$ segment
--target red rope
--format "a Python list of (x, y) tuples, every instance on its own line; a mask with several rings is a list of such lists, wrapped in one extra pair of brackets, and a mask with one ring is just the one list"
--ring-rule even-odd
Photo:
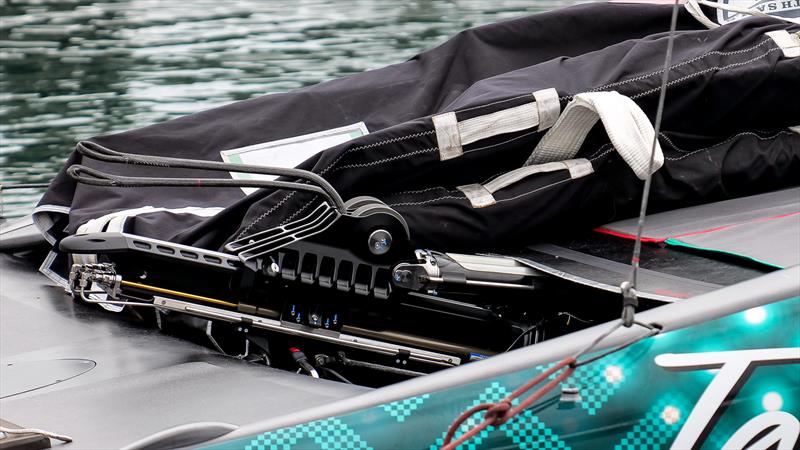
[[(574, 372), (576, 360), (573, 356), (563, 360), (549, 369), (541, 373), (524, 384), (510, 394), (504, 399), (496, 403), (484, 403), (471, 408), (461, 414), (450, 426), (445, 437), (441, 450), (453, 450), (488, 427), (502, 425), (532, 405)], [(484, 420), (454, 440), (452, 440), (457, 430), (472, 416), (476, 413), (485, 409)], [(537, 390), (519, 403), (516, 407), (512, 407), (512, 401), (566, 366), (564, 371), (555, 378)]]

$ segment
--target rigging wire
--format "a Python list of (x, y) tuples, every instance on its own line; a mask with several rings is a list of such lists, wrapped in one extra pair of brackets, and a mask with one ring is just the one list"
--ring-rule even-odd
[(625, 327), (629, 327), (634, 323), (635, 310), (638, 305), (638, 300), (636, 292), (637, 278), (639, 270), (643, 231), (652, 183), (653, 168), (663, 114), (669, 74), (669, 69), (672, 58), (674, 39), (677, 26), (678, 8), (679, 1), (675, 0), (673, 4), (670, 27), (664, 61), (654, 128), (654, 132), (648, 168), (643, 190), (631, 263), (632, 268), (629, 279), (621, 284), (623, 300), (622, 322)]
[[(545, 318), (521, 332), (507, 348), (504, 352), (508, 352), (512, 350), (517, 343), (524, 337), (530, 333), (536, 330), (547, 321), (550, 319)], [(582, 319), (568, 312), (559, 312), (556, 316), (552, 317), (554, 319), (563, 316), (567, 316), (567, 325), (569, 325), (569, 321), (572, 319), (588, 324), (594, 322), (593, 320)]]
[[(564, 359), (538, 375), (521, 386), (499, 402), (480, 404), (464, 412), (452, 423), (447, 432), (442, 450), (453, 450), (482, 431), (490, 426), (498, 426), (509, 421), (515, 416), (529, 407), (573, 374), (577, 367), (594, 362), (613, 353), (624, 349), (660, 332), (660, 328), (652, 324), (646, 324), (635, 320), (635, 309), (638, 302), (635, 289), (638, 274), (642, 235), (652, 181), (652, 172), (663, 113), (667, 84), (677, 22), (679, 0), (674, 0), (658, 102), (654, 126), (655, 130), (647, 173), (642, 196), (635, 243), (631, 262), (632, 268), (629, 280), (622, 283), (623, 307), (622, 318), (573, 356)], [(600, 354), (578, 362), (579, 357), (589, 352), (621, 327), (630, 327), (635, 324), (644, 327), (648, 332)], [(483, 420), (454, 440), (456, 431), (472, 416), (480, 411), (485, 411)], [(516, 405), (512, 406), (512, 401), (537, 385), (545, 381), (549, 377), (554, 377)]]
[(334, 376), (334, 377), (347, 384), (353, 384), (352, 382), (333, 369), (324, 366), (320, 368), (322, 368), (324, 372)]
[[(579, 359), (585, 354), (589, 353), (601, 342), (619, 328), (623, 326), (621, 321), (617, 321), (613, 326), (575, 354), (562, 360), (522, 385), (506, 397), (495, 403), (485, 403), (477, 405), (463, 412), (448, 428), (441, 450), (454, 450), (459, 446), (490, 426), (497, 427), (507, 422), (520, 413), (532, 406), (563, 381), (570, 377), (578, 367), (592, 363), (611, 354), (622, 350), (659, 333), (661, 329), (655, 325), (636, 321), (635, 324), (646, 329), (646, 333), (629, 339), (618, 346), (595, 356), (585, 359)], [(485, 411), (483, 420), (465, 432), (460, 437), (454, 439), (456, 431), (472, 416), (480, 411)], [(522, 400), (516, 406), (512, 403), (523, 394), (549, 378), (551, 380)]]

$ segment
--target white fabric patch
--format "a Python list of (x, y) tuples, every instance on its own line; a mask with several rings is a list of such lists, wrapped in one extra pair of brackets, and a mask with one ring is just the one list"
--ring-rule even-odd
[(560, 100), (557, 91), (552, 88), (541, 90), (533, 92), (536, 103), (538, 112), (539, 122), (538, 126), (540, 131), (541, 130), (547, 129), (553, 126), (557, 120), (561, 112)]
[(35, 208), (32, 213), (32, 219), (34, 224), (39, 230), (50, 245), (56, 244), (56, 237), (49, 233), (57, 220), (54, 214), (69, 215), (70, 209), (69, 207), (50, 205), (43, 205)]
[(464, 193), (466, 197), (470, 202), (473, 208), (481, 208), (496, 204), (495, 200), (492, 194), (483, 186), (479, 184), (471, 184), (469, 185), (460, 186), (456, 188)]
[(55, 251), (50, 251), (45, 259), (39, 268), (39, 272), (55, 283), (57, 285), (65, 289), (69, 289), (69, 284), (67, 280), (59, 275), (51, 269), (52, 265), (58, 255)]
[(594, 172), (593, 167), (590, 161), (584, 158), (563, 161), (570, 173), (571, 178), (575, 179), (583, 177), (593, 173)]
[[(234, 149), (225, 150), (220, 152), (223, 162), (286, 168), (294, 168), (318, 153), (356, 138), (369, 134), (366, 125), (362, 122), (346, 126), (280, 140), (267, 142)], [(231, 177), (235, 179), (256, 180), (275, 180), (279, 176), (231, 172)], [(248, 195), (258, 190), (258, 188), (242, 188), (243, 192)]]
[[(556, 123), (541, 140), (525, 164), (532, 165), (571, 159), (577, 154), (587, 135), (597, 121), (601, 121), (610, 140), (617, 151), (640, 179), (645, 179), (649, 175), (648, 169), (655, 132), (648, 118), (633, 100), (616, 92), (596, 92), (577, 94), (567, 106)], [(653, 173), (663, 165), (664, 157), (660, 144), (656, 141), (653, 162)]]
[(800, 18), (800, 0), (721, 0), (716, 2), (722, 7), (729, 6), (744, 10), (741, 12), (722, 9), (717, 9), (717, 20), (719, 24), (723, 25), (750, 17), (751, 15), (743, 11), (754, 11), (781, 18), (797, 19)]
[(437, 115), (432, 117), (432, 121), (436, 132), (437, 144), (441, 161), (456, 158), (462, 155), (463, 153), (459, 129), (456, 116), (454, 112), (450, 112)]
[[(792, 58), (800, 56), (800, 33), (795, 33), (791, 34), (785, 30), (778, 30), (764, 33), (771, 38), (782, 51), (783, 55), (788, 58)], [(800, 0), (796, 1), (800, 2)]]

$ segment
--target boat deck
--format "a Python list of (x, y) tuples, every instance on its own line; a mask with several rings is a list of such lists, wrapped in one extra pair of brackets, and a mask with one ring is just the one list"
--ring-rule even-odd
[(62, 447), (91, 448), (118, 448), (170, 427), (195, 422), (224, 422), (238, 425), (292, 412), (353, 396), (370, 389), (324, 380), (317, 380), (224, 356), (199, 344), (167, 335), (152, 327), (143, 327), (132, 318), (121, 320), (121, 316), (92, 306), (78, 304), (38, 273), (29, 260), (6, 254), (0, 254), (0, 373), (0, 418), (21, 426), (44, 429), (73, 437), (75, 442)]

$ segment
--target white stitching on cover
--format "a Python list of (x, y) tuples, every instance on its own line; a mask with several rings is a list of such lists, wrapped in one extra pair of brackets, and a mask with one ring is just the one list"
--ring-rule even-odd
[(292, 197), (297, 191), (292, 191), (272, 207), (260, 215), (247, 226), (243, 230), (238, 236), (237, 234), (237, 239), (240, 239), (245, 236), (248, 231), (257, 223), (261, 220), (269, 215), (276, 210)]
[(427, 135), (434, 134), (436, 130), (430, 130), (428, 131), (420, 132), (404, 136), (393, 138), (375, 143), (353, 148), (344, 152), (335, 160), (320, 172), (320, 175), (327, 173), (330, 169), (338, 163), (341, 158), (350, 153), (361, 150), (378, 147), (383, 145), (423, 136)]
[(484, 150), (498, 146), (507, 144), (513, 141), (527, 137), (534, 134), (547, 131), (548, 130), (539, 130), (537, 129), (506, 140), (499, 143), (493, 144), (486, 146), (463, 151), (465, 155), (471, 153)]
[[(417, 202), (410, 202), (390, 204), (386, 206), (414, 206), (432, 203), (439, 200), (450, 199), (458, 199), (467, 200), (466, 196), (457, 197), (449, 196), (444, 196), (436, 198)], [(614, 151), (612, 144), (603, 144), (589, 160), (594, 161)], [(571, 179), (567, 179), (545, 186), (536, 189), (509, 199), (505, 199), (497, 200), (497, 203), (518, 198), (558, 184), (567, 181)], [(457, 193), (461, 191), (450, 191), (443, 187), (437, 187), (445, 190), (449, 193)], [(427, 190), (432, 190), (435, 188), (430, 188)]]
[(432, 148), (423, 149), (386, 158), (365, 163), (352, 164), (340, 166), (332, 171), (335, 172), (346, 169), (355, 168), (361, 168), (373, 166), (397, 160), (402, 159), (420, 154), (434, 152), (438, 151), (438, 147), (430, 147)]
[[(775, 47), (758, 56), (742, 62), (708, 68), (702, 70), (671, 81), (666, 85), (669, 87), (687, 80), (714, 70), (720, 71), (749, 64), (767, 56), (781, 48)], [(327, 173), (343, 156), (354, 151), (366, 149), (411, 138), (432, 134), (436, 130), (430, 130), (405, 136), (394, 138), (376, 143), (354, 148), (344, 152), (328, 166), (320, 172), (320, 175)], [(749, 52), (773, 40), (766, 39), (750, 48), (727, 52), (713, 51), (676, 64), (669, 67), (667, 71), (699, 60), (711, 55), (727, 56)], [(258, 222), (273, 212), (295, 193), (291, 192), (277, 204), (261, 215), (244, 229), (236, 238), (241, 238)], [(439, 150), (435, 148), (415, 152), (369, 163), (344, 166), (336, 169), (360, 167), (365, 167), (430, 151)], [(663, 68), (662, 70), (645, 75), (591, 89), (590, 91), (596, 91), (625, 84), (663, 73)], [(531, 94), (523, 94), (518, 96), (456, 111), (463, 112), (528, 97)], [(636, 99), (658, 92), (659, 88), (653, 88), (629, 97)], [(517, 137), (503, 143), (532, 134), (539, 131), (537, 130)], [(573, 95), (560, 96), (560, 100), (571, 99)], [(426, 204), (436, 200), (446, 199), (442, 198), (429, 200), (419, 204)], [(492, 147), (488, 146), (482, 148), (474, 149), (469, 151), (477, 151)], [(303, 210), (312, 202), (307, 202), (299, 211)], [(461, 198), (466, 200), (466, 197), (449, 197), (457, 199)], [(400, 206), (405, 204), (394, 204), (388, 206)], [(290, 217), (294, 217), (296, 213)]]
[(311, 200), (303, 205), (303, 206), (281, 222), (281, 226), (289, 222), (294, 219), (294, 218), (305, 210), (311, 205), (315, 202), (315, 200)]
[[(695, 57), (689, 60), (680, 62), (673, 65), (668, 68), (670, 71), (681, 66), (695, 62), (705, 58), (711, 55), (728, 56), (744, 53), (757, 49), (767, 43), (772, 42), (772, 38), (763, 40), (763, 41), (749, 48), (726, 52), (722, 51), (712, 51)], [(628, 80), (624, 80), (608, 84), (592, 89), (586, 92), (592, 92), (630, 83), (663, 73), (663, 68), (661, 70), (644, 75), (641, 75)], [(506, 99), (496, 101), (482, 105), (475, 106), (455, 111), (458, 113), (469, 111), (499, 104), (528, 97), (531, 94), (521, 94), (521, 95)], [(560, 97), (559, 100), (567, 100), (572, 99), (575, 93)]]
[[(690, 64), (711, 55), (728, 56), (745, 53), (760, 47), (772, 40), (770, 39), (766, 39), (754, 46), (749, 48), (726, 52), (718, 51), (713, 51), (676, 64), (669, 67), (669, 71), (685, 65)], [(638, 76), (631, 79), (619, 81), (589, 90), (588, 92), (593, 92), (613, 87), (624, 85), (633, 82), (638, 81), (657, 75), (661, 74), (665, 71), (663, 69), (647, 74)]]
[(703, 148), (692, 151), (687, 151), (679, 148), (667, 137), (662, 135), (668, 144), (676, 150), (686, 154), (679, 157), (671, 157), (664, 158), (671, 161), (678, 161), (700, 152), (713, 149), (729, 143), (739, 137), (747, 135), (756, 137), (756, 139), (764, 141), (773, 139), (781, 135), (792, 135), (792, 132), (784, 131), (780, 131), (768, 136), (761, 136), (756, 133), (747, 131), (749, 132), (742, 132), (731, 136), (722, 142)]
[(439, 189), (442, 189), (447, 190), (447, 189), (441, 186), (434, 186), (436, 187), (431, 187), (423, 189), (417, 190), (402, 191), (390, 194), (386, 197), (391, 197), (395, 196), (406, 195), (419, 194)]
[[(319, 173), (322, 175), (328, 172), (344, 155), (361, 150), (378, 147), (383, 145), (432, 134), (435, 133), (435, 130), (427, 130), (429, 131), (420, 132), (398, 137), (392, 138), (374, 143), (361, 146), (350, 149), (342, 153), (337, 159), (332, 162), (324, 169)], [(274, 206), (260, 215), (246, 227), (237, 235), (237, 239), (243, 238), (249, 230), (259, 222), (276, 210), (280, 206), (293, 196), (296, 191), (292, 191)], [(304, 209), (312, 202), (309, 202), (301, 208)]]
[(387, 206), (417, 206), (426, 204), (441, 200), (450, 199), (462, 200), (466, 200), (466, 197), (462, 196), (445, 196), (436, 198), (417, 202), (407, 202), (399, 203), (387, 204)]
[[(758, 56), (742, 62), (727, 64), (729, 65), (710, 67), (694, 73), (686, 75), (680, 78), (671, 81), (667, 83), (667, 87), (674, 85), (695, 77), (715, 70), (720, 72), (724, 70), (749, 64), (763, 58), (776, 51), (780, 51), (782, 49), (775, 47)], [(631, 96), (630, 99), (637, 99), (659, 91), (661, 87), (656, 87)]]
[(550, 184), (516, 196), (504, 199), (496, 200), (496, 203), (500, 203), (515, 200), (520, 198), (537, 192), (560, 184), (568, 181), (572, 181), (571, 177), (563, 180)]

